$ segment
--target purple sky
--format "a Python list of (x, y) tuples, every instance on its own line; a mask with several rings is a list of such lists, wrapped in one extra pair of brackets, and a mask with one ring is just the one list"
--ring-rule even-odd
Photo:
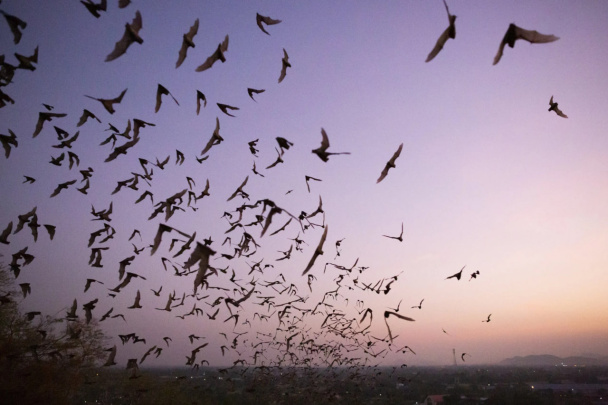
[[(1, 262), (9, 264), (12, 254), (26, 246), (37, 259), (23, 268), (16, 283), (31, 282), (32, 294), (22, 301), (24, 308), (61, 315), (76, 297), (82, 318), (82, 304), (100, 298), (93, 316), (98, 319), (111, 308), (128, 319), (110, 319), (100, 324), (119, 346), (117, 362), (142, 355), (151, 345), (166, 346), (161, 337), (172, 336), (173, 342), (158, 359), (149, 358), (144, 365), (182, 364), (196, 343), (209, 342), (196, 358), (225, 366), (242, 357), (253, 364), (254, 344), (269, 339), (255, 332), (272, 333), (278, 343), (297, 331), (297, 344), (311, 336), (318, 342), (354, 343), (354, 339), (333, 335), (322, 325), (330, 307), (306, 316), (294, 309), (287, 318), (297, 327), (287, 332), (280, 331), (277, 313), (267, 322), (252, 318), (255, 312), (271, 314), (256, 297), (273, 295), (277, 304), (297, 298), (263, 286), (283, 275), (306, 301), (295, 305), (312, 310), (344, 273), (338, 297), (325, 300), (349, 319), (361, 320), (363, 308), (371, 308), (375, 314), (368, 334), (355, 335), (359, 343), (387, 336), (382, 312), (401, 303), (400, 314), (415, 318), (415, 323), (389, 318), (395, 343), (377, 342), (372, 351), (393, 350), (392, 355), (371, 359), (373, 364), (450, 364), (453, 349), (471, 354), (466, 363), (492, 363), (514, 355), (550, 353), (563, 356), (593, 353), (607, 355), (608, 323), (607, 277), (608, 205), (607, 114), (608, 4), (601, 2), (514, 1), (510, 2), (449, 2), (450, 12), (457, 16), (456, 35), (429, 64), (424, 60), (449, 22), (442, 1), (336, 2), (179, 1), (167, 8), (167, 2), (135, 0), (123, 10), (112, 0), (98, 20), (76, 1), (43, 2), (3, 0), (0, 9), (28, 22), (17, 46), (5, 20), (0, 16), (0, 51), (7, 63), (17, 64), (14, 54), (30, 55), (40, 47), (35, 71), (17, 70), (12, 83), (1, 89), (16, 101), (0, 109), (0, 135), (12, 130), (20, 142), (7, 159), (0, 157), (0, 184), (3, 191), (0, 230), (36, 205), (39, 224), (56, 224), (58, 233), (51, 242), (42, 227), (36, 243), (27, 227), (0, 246)], [(106, 295), (118, 282), (118, 262), (134, 254), (129, 237), (135, 228), (143, 235), (133, 240), (139, 248), (151, 244), (164, 215), (148, 220), (154, 208), (149, 199), (133, 204), (146, 189), (152, 191), (155, 204), (188, 187), (186, 176), (193, 178), (198, 195), (210, 181), (210, 196), (196, 202), (196, 212), (184, 204), (166, 224), (202, 240), (211, 236), (216, 254), (210, 266), (230, 269), (209, 282), (231, 291), (207, 290), (168, 313), (152, 309), (165, 306), (170, 292), (191, 294), (195, 274), (177, 278), (162, 268), (161, 257), (173, 257), (182, 242), (169, 253), (169, 243), (177, 234), (167, 235), (155, 256), (145, 249), (127, 269), (148, 279), (132, 281), (115, 299)], [(296, 216), (316, 210), (321, 195), (328, 231), (323, 251), (310, 272), (316, 277), (310, 292), (303, 272), (324, 230), (318, 227), (305, 230), (294, 220), (283, 232), (269, 236), (290, 218), (278, 213), (263, 238), (260, 225), (246, 228), (261, 246), (252, 257), (217, 258), (235, 251), (222, 241), (229, 235), (236, 246), (243, 230), (223, 234), (230, 226), (222, 213), (267, 198)], [(111, 145), (100, 146), (110, 122), (122, 131), (133, 117), (156, 124), (142, 129), (140, 142), (125, 155), (105, 164)], [(104, 226), (89, 213), (113, 202), (115, 237), (104, 244), (103, 268), (89, 267), (88, 235)], [(520, 39), (495, 66), (491, 65), (509, 23), (561, 38), (549, 44), (530, 44)], [(257, 293), (241, 306), (236, 328), (225, 305), (209, 306), (219, 296), (241, 297), (229, 279), (233, 269), (245, 290), (254, 276)], [(50, 158), (61, 154), (53, 125), (80, 136), (71, 149), (81, 158), (79, 168), (49, 165)], [(139, 9), (143, 19), (142, 44), (133, 43), (124, 55), (111, 62), (104, 61)], [(155, 161), (171, 155), (165, 170), (155, 168), (150, 186), (140, 179), (138, 191), (125, 188), (112, 196), (116, 183), (143, 172), (137, 158)], [(201, 26), (182, 66), (174, 68), (183, 36), (198, 17)], [(218, 62), (205, 72), (195, 72), (228, 33), (230, 39), (225, 63)], [(37, 138), (32, 137), (43, 102), (68, 115), (46, 123)], [(352, 153), (322, 161), (310, 151), (320, 146), (322, 127), (328, 133), (331, 151)], [(113, 98), (128, 88), (113, 116), (86, 96)], [(213, 133), (217, 116), (223, 143), (212, 147), (202, 165), (195, 161)], [(277, 157), (275, 137), (284, 137), (295, 144), (283, 154), (284, 163), (265, 170)], [(361, 290), (361, 285), (396, 276), (388, 294)], [(157, 84), (165, 86), (179, 102), (179, 106), (165, 95), (159, 113), (154, 113)], [(381, 170), (401, 143), (404, 149), (386, 178), (376, 185)], [(257, 12), (283, 21), (262, 32), (254, 23)], [(147, 339), (147, 344), (121, 345), (117, 335), (134, 332)], [(179, 318), (196, 304), (206, 314), (221, 308), (215, 322), (204, 316)], [(298, 235), (306, 242), (288, 260), (276, 261)], [(88, 196), (77, 192), (85, 168), (94, 168)], [(227, 199), (248, 175), (249, 199)], [(356, 259), (367, 270), (348, 274), (324, 263), (352, 266)], [(75, 127), (85, 107), (101, 119)], [(275, 267), (248, 275), (250, 265), (262, 259)], [(75, 179), (78, 183), (50, 199), (56, 184)], [(292, 67), (278, 84), (284, 48)], [(552, 94), (568, 120), (547, 111)], [(209, 103), (196, 115), (196, 89), (204, 93)], [(243, 226), (254, 221), (262, 206), (244, 211)], [(216, 102), (239, 107), (232, 118), (220, 112)], [(224, 357), (218, 347), (231, 344), (236, 333), (246, 332)], [(267, 365), (286, 347), (267, 348)], [(129, 309), (139, 289), (144, 309)], [(247, 143), (258, 138), (258, 157), (251, 155)], [(466, 265), (461, 281), (445, 279)], [(103, 280), (84, 293), (86, 278)], [(266, 89), (251, 101), (246, 88)], [(321, 179), (306, 190), (305, 175)], [(176, 149), (185, 153), (185, 163), (176, 165)], [(403, 243), (382, 236), (397, 236), (404, 223)], [(344, 357), (366, 357), (362, 347)], [(22, 184), (24, 174), (38, 179), (34, 184)], [(406, 344), (418, 354), (395, 352)], [(187, 335), (206, 336), (191, 346)], [(182, 265), (191, 251), (171, 260)], [(263, 178), (251, 172), (254, 161)], [(344, 238), (337, 257), (335, 242)], [(150, 291), (164, 286), (159, 298)], [(410, 308), (424, 299), (421, 309)]]

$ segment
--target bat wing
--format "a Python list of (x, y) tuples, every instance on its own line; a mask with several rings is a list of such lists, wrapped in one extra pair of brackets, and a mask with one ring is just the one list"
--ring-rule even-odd
[(494, 58), (493, 65), (495, 65), (499, 62), (503, 55), (504, 48), (506, 44), (507, 43), (505, 39), (503, 39), (496, 54)]
[(283, 20), (273, 19), (270, 17), (266, 16), (262, 16), (259, 14), (257, 14), (257, 20), (262, 22), (268, 25), (272, 25), (280, 23)]
[(305, 275), (312, 267), (317, 257), (323, 253), (322, 249), (327, 236), (328, 230), (328, 225), (325, 225), (324, 233), (323, 234), (317, 247), (306, 268), (302, 274), (303, 275)]
[(38, 123), (37, 121), (36, 127), (34, 132), (33, 137), (35, 137), (41, 132), (44, 122), (44, 117), (41, 112), (39, 115)]
[(218, 52), (216, 50), (211, 56), (206, 59), (204, 63), (197, 68), (196, 69), (197, 73), (208, 69), (212, 67), (212, 66), (219, 58)]
[(106, 62), (111, 61), (123, 55), (134, 40), (133, 39), (127, 28), (126, 27), (122, 38), (116, 43), (114, 48), (112, 52), (108, 54), (105, 60)]
[(12, 15), (7, 14), (2, 11), (0, 11), (5, 17), (13, 35), (14, 43), (17, 44), (21, 41), (22, 34), (19, 28), (26, 29), (27, 24), (22, 20)]
[(155, 113), (157, 113), (161, 107), (162, 99), (161, 99), (163, 94), (168, 94), (168, 90), (165, 88), (160, 84), (158, 84), (156, 96), (156, 100)]
[(281, 71), (280, 76), (278, 80), (279, 84), (286, 76), (287, 67), (284, 63)]
[(381, 173), (380, 177), (377, 179), (377, 183), (381, 182), (387, 175), (390, 168), (389, 164), (387, 163), (384, 168), (382, 172)]
[(198, 32), (199, 26), (199, 19), (197, 18), (194, 23), (190, 28), (186, 36), (190, 41), (192, 41), (194, 37)]
[(214, 144), (215, 137), (212, 135), (210, 139), (203, 150), (201, 152), (201, 156), (202, 156), (208, 152)]
[(385, 318), (387, 318), (391, 315), (395, 316), (400, 319), (408, 321), (415, 321), (414, 319), (403, 315), (401, 315), (395, 312), (389, 311), (385, 311), (384, 316), (385, 314)]
[(431, 52), (429, 53), (425, 62), (429, 62), (436, 57), (439, 52), (440, 52), (450, 36), (450, 33), (451, 27), (448, 27), (440, 36)]
[(229, 37), (227, 34), (224, 41), (220, 44), (216, 50), (211, 56), (207, 58), (205, 62), (197, 68), (196, 67), (195, 71), (200, 72), (208, 69), (218, 60), (223, 60), (223, 52), (226, 52), (228, 49)]
[(179, 53), (177, 62), (176, 63), (176, 68), (177, 68), (182, 64), (185, 59), (187, 55), (187, 51), (189, 46), (187, 42), (184, 40), (183, 40)]
[(322, 137), (321, 148), (325, 150), (329, 148), (330, 145), (328, 137), (324, 129), (322, 127), (321, 131)]
[(560, 38), (554, 35), (550, 35), (542, 34), (535, 30), (528, 30), (515, 26), (515, 39), (523, 39), (531, 43), (545, 43), (554, 42)]
[(201, 100), (205, 101), (204, 102), (204, 106), (206, 106), (206, 99), (204, 94), (198, 90), (197, 91), (197, 115), (199, 114), (201, 105)]
[(270, 35), (265, 29), (262, 24), (263, 23), (267, 24), (268, 25), (272, 25), (277, 24), (281, 22), (281, 20), (275, 19), (273, 19), (267, 16), (263, 16), (258, 13), (256, 15), (256, 22), (258, 26), (262, 31), (268, 35)]
[(400, 155), (403, 147), (403, 143), (401, 143), (397, 150), (393, 155), (390, 160), (390, 164), (391, 162), (394, 166), (396, 160)]
[(568, 116), (562, 112), (559, 108), (556, 107), (554, 110), (556, 113), (558, 115), (564, 118), (568, 118)]
[(132, 43), (136, 41), (140, 43), (144, 41), (138, 36), (139, 30), (143, 27), (141, 14), (138, 10), (135, 17), (131, 23), (126, 26), (123, 36), (115, 45), (114, 49), (106, 58), (105, 62), (111, 61), (119, 57), (125, 53), (127, 49)]
[(227, 34), (223, 42), (221, 43), (220, 48), (222, 52), (227, 52), (229, 43), (229, 37)]
[(280, 76), (278, 82), (280, 83), (286, 77), (287, 67), (290, 67), (288, 54), (287, 53), (285, 49), (283, 49), (284, 53), (284, 57), (282, 59), (282, 68)]

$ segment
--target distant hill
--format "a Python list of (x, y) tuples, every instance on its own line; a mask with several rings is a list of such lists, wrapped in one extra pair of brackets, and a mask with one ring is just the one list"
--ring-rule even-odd
[(608, 357), (606, 356), (591, 357), (573, 356), (563, 358), (552, 355), (546, 354), (544, 355), (539, 355), (517, 356), (503, 360), (498, 364), (506, 366), (554, 366), (558, 365), (575, 366), (597, 366), (601, 365), (605, 366), (608, 365)]

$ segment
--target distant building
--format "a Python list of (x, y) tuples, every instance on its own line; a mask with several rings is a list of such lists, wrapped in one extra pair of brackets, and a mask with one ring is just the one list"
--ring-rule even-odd
[(423, 403), (423, 404), (428, 405), (444, 404), (444, 400), (445, 394), (436, 394), (434, 395), (430, 395), (426, 397)]

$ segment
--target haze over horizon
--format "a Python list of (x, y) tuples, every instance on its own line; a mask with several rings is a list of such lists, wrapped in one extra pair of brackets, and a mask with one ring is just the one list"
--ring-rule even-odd
[[(258, 341), (269, 350), (266, 365), (287, 349), (287, 339), (295, 332), (294, 346), (310, 338), (318, 344), (343, 345), (341, 355), (368, 364), (451, 365), (453, 351), (471, 354), (463, 364), (492, 364), (513, 356), (551, 354), (562, 357), (593, 353), (608, 357), (608, 251), (608, 115), (608, 75), (608, 2), (447, 2), (457, 33), (429, 63), (424, 61), (449, 23), (443, 1), (337, 2), (182, 1), (169, 7), (165, 2), (135, 0), (121, 10), (113, 0), (97, 19), (78, 1), (43, 2), (3, 0), (0, 10), (28, 22), (17, 45), (4, 17), (0, 16), (0, 53), (6, 63), (17, 65), (15, 53), (28, 56), (39, 50), (35, 71), (17, 69), (10, 84), (0, 89), (15, 101), (0, 108), (0, 135), (16, 134), (19, 145), (0, 157), (0, 185), (3, 191), (0, 231), (36, 206), (39, 223), (57, 226), (52, 242), (43, 226), (35, 243), (27, 226), (0, 245), (0, 262), (7, 266), (15, 252), (26, 247), (35, 259), (22, 269), (15, 283), (30, 283), (33, 292), (22, 301), (22, 308), (62, 316), (77, 299), (79, 318), (84, 318), (83, 304), (99, 299), (92, 316), (98, 320), (112, 308), (127, 319), (110, 318), (99, 324), (117, 346), (118, 368), (156, 344), (164, 349), (160, 357), (150, 356), (142, 366), (183, 365), (194, 348), (208, 341), (196, 358), (223, 367), (243, 358), (252, 363)], [(173, 258), (187, 238), (176, 232), (164, 234), (159, 250), (152, 256), (149, 250), (161, 222), (195, 238), (195, 243), (212, 238), (210, 266), (227, 271), (209, 279), (211, 288), (198, 290), (199, 299), (185, 297), (183, 306), (162, 312), (172, 291), (179, 301), (193, 290), (195, 273), (177, 277), (172, 267), (163, 268), (161, 256), (181, 267), (193, 250)], [(141, 129), (139, 143), (112, 161), (104, 162), (111, 152), (109, 123), (122, 131), (136, 118), (154, 124)], [(155, 208), (148, 198), (134, 204), (146, 189), (153, 193), (154, 205), (185, 189), (200, 195), (209, 180), (209, 194), (189, 207), (187, 193), (173, 216), (149, 219)], [(531, 44), (521, 39), (506, 49), (499, 63), (491, 64), (510, 24), (559, 37), (555, 42)], [(135, 42), (117, 59), (105, 62), (138, 10), (142, 15), (141, 44)], [(267, 233), (260, 235), (270, 208), (246, 208), (239, 228), (225, 233), (239, 216), (236, 208), (267, 198), (284, 210), (275, 214)], [(340, 325), (342, 312), (354, 330), (366, 329), (370, 318), (362, 320), (366, 308), (374, 312), (368, 332), (346, 337), (328, 331), (326, 317)], [(107, 294), (120, 283), (119, 262), (135, 254), (126, 271), (141, 274), (113, 298)], [(228, 35), (227, 59), (202, 72), (195, 71)], [(39, 135), (32, 137), (43, 102), (68, 115), (45, 123)], [(175, 67), (183, 36), (198, 18), (201, 24), (182, 65)], [(138, 159), (146, 159), (154, 177), (112, 194), (119, 182), (145, 172)], [(111, 239), (88, 246), (90, 235), (105, 223), (117, 230)], [(324, 128), (333, 152), (350, 152), (323, 160), (310, 151), (320, 147)], [(53, 125), (79, 136), (70, 149), (52, 148), (59, 143)], [(393, 311), (401, 301), (399, 313), (416, 321), (387, 318), (395, 341), (389, 346), (384, 310)], [(219, 297), (240, 298), (254, 287), (254, 294), (238, 308), (212, 302)], [(240, 254), (235, 250), (246, 230), (261, 247)], [(85, 97), (113, 98), (128, 89), (112, 115), (98, 101)], [(284, 231), (271, 235), (292, 217), (315, 212), (321, 199), (324, 213), (300, 222), (294, 218)], [(256, 13), (282, 20), (263, 33), (256, 24)], [(326, 228), (326, 243), (307, 276), (302, 275)], [(89, 266), (91, 247), (104, 247), (101, 269)], [(382, 182), (375, 182), (400, 143), (404, 148)], [(147, 344), (122, 344), (117, 335), (136, 332)], [(180, 104), (165, 96), (155, 114), (157, 85), (162, 84)], [(278, 136), (294, 143), (280, 155), (284, 163), (268, 168), (278, 158)], [(217, 126), (223, 139), (197, 161)], [(91, 210), (107, 209), (112, 204), (111, 221), (92, 220)], [(75, 190), (84, 185), (80, 171), (93, 168), (87, 195)], [(84, 108), (94, 113), (102, 123), (91, 119), (77, 127)], [(568, 119), (547, 110), (552, 95)], [(76, 183), (49, 199), (57, 184), (76, 179)], [(290, 59), (285, 78), (278, 84), (285, 49)], [(69, 170), (67, 151), (77, 153), (81, 163)], [(246, 194), (226, 201), (247, 177)], [(198, 89), (209, 101), (196, 115)], [(139, 289), (143, 308), (129, 310)], [(59, 168), (48, 162), (65, 151), (65, 159)], [(83, 292), (87, 277), (103, 281)], [(227, 116), (216, 103), (239, 107)], [(205, 313), (180, 319), (196, 305)], [(282, 324), (277, 315), (290, 304), (291, 308)], [(250, 272), (258, 261), (274, 266)], [(257, 305), (270, 295), (277, 306)], [(152, 165), (170, 156), (164, 170)], [(464, 267), (461, 280), (446, 279)], [(265, 89), (250, 99), (247, 88)], [(184, 164), (177, 163), (176, 149), (184, 153)], [(247, 143), (258, 139), (255, 156)], [(403, 223), (403, 242), (385, 236), (398, 236)], [(325, 298), (325, 302), (314, 316), (310, 311)], [(37, 179), (33, 184), (24, 183), (24, 175)], [(292, 245), (291, 258), (280, 259)], [(135, 228), (142, 236), (128, 240)], [(215, 322), (207, 318), (220, 308)], [(118, 136), (116, 147), (129, 140)], [(407, 346), (416, 353), (395, 350)], [(202, 338), (190, 343), (191, 333)], [(169, 347), (161, 338), (171, 336)]]

